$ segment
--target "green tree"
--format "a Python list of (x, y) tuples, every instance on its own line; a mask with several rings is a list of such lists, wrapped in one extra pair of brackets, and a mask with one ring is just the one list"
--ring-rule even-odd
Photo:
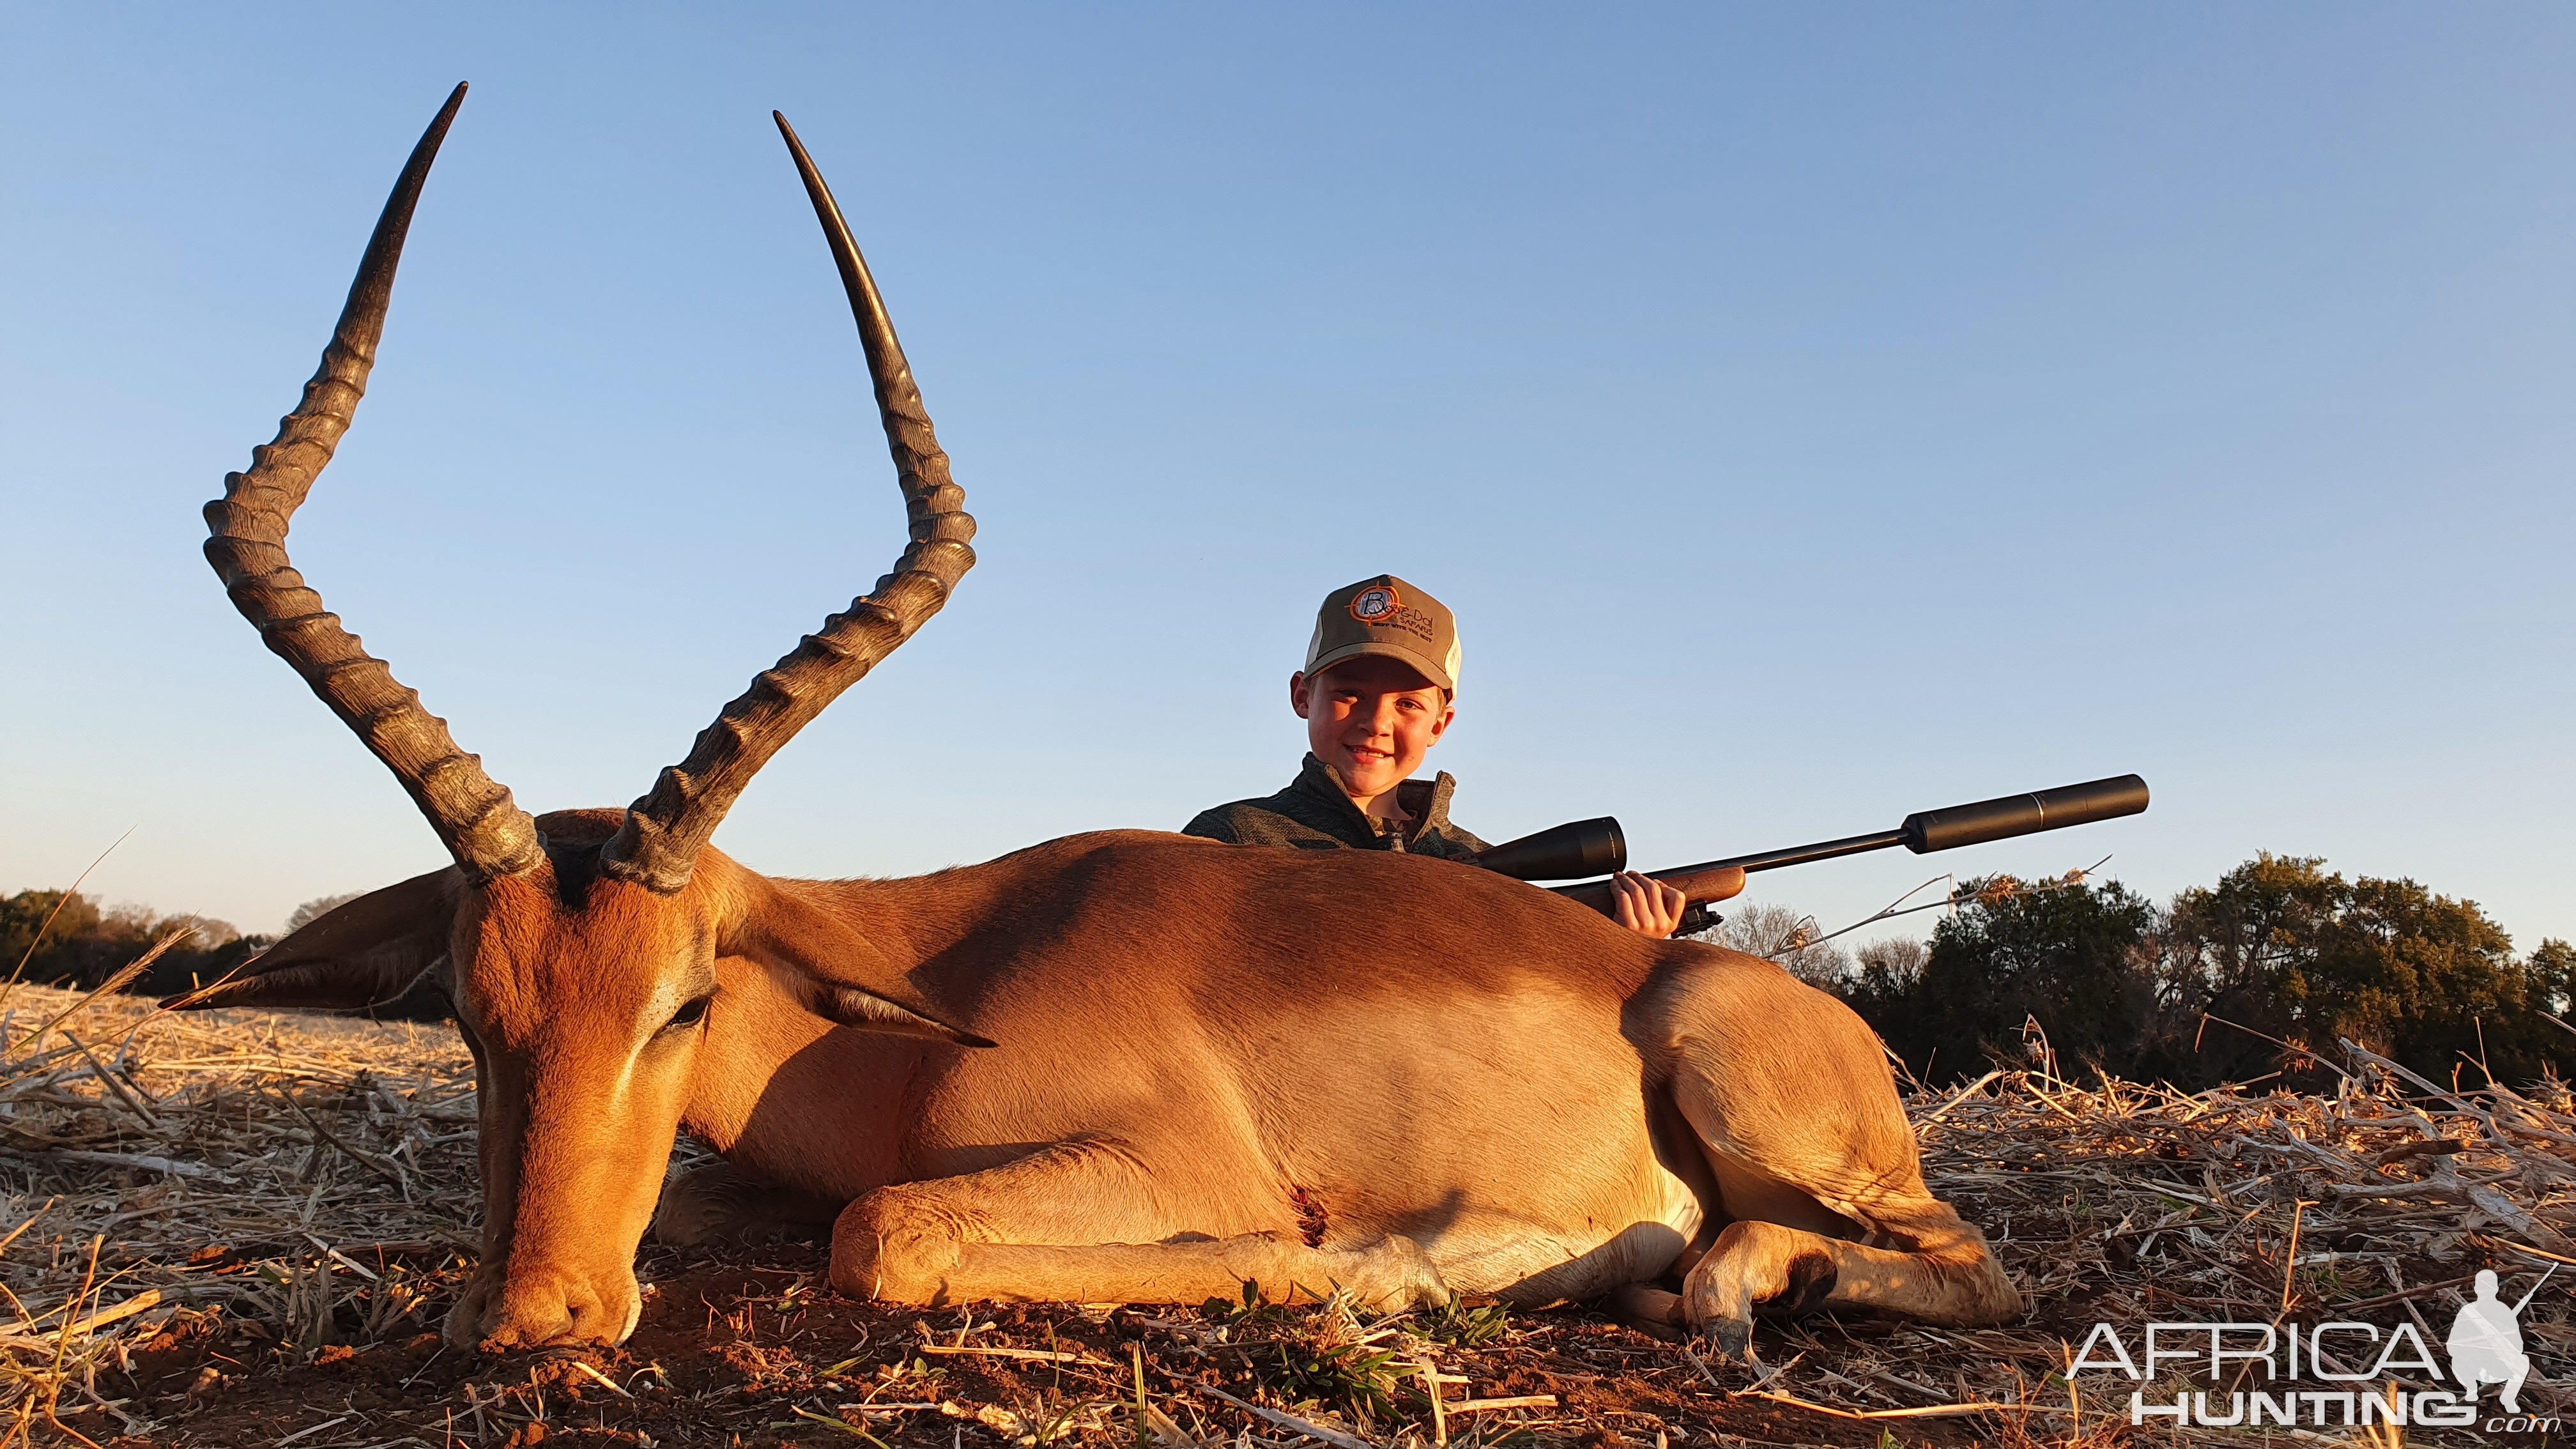
[[(2526, 965), (2533, 991), (2547, 1003), (2546, 1011), (2563, 1019), (2576, 1004), (2576, 948), (2563, 939), (2547, 939), (2532, 953)], [(2576, 1041), (2576, 1034), (2571, 1034), (2570, 1041)]]
[[(2214, 886), (2190, 888), (2175, 896), (2155, 941), (2160, 1005), (2169, 1020), (2186, 1023), (2193, 1040), (2191, 1065), (2168, 1064), (2192, 1083), (2248, 1080), (2285, 1067), (2296, 1073), (2310, 1065), (2296, 1054), (2299, 1047), (2321, 1048), (2328, 1062), (2340, 1060), (2332, 1039), (2314, 1043), (2301, 1010), (2313, 981), (2308, 971), (2322, 934), (2343, 907), (2344, 882), (2324, 871), (2321, 859), (2262, 855), (2230, 871)], [(2285, 1062), (2282, 1043), (2292, 1048)]]
[(161, 916), (140, 906), (103, 909), (89, 897), (53, 890), (30, 890), (0, 901), (0, 974), (26, 960), (21, 980), (76, 988), (94, 986), (150, 950), (155, 943), (176, 931), (188, 934), (161, 956), (134, 989), (166, 993), (186, 989), (193, 979), (211, 979), (245, 960), (262, 942), (243, 937), (225, 922), (192, 915)]
[(0, 974), (17, 967), (22, 960), (28, 960), (28, 976), (39, 979), (35, 960), (30, 958), (31, 948), (38, 955), (66, 940), (84, 938), (93, 932), (101, 921), (98, 907), (88, 898), (57, 890), (26, 890), (0, 901)]
[(1863, 964), (1848, 995), (1903, 1060), (1928, 1079), (1947, 1079), (1983, 1070), (1992, 1061), (2024, 1062), (2024, 1026), (2036, 1019), (2065, 1072), (2088, 1066), (2125, 1074), (2153, 1024), (2155, 1002), (2151, 973), (2142, 967), (2142, 945), (2158, 914), (2150, 903), (2115, 882), (2025, 883), (1999, 875), (1962, 885), (1971, 898), (1937, 926), (1919, 969), (1890, 955)]
[[(2263, 856), (2231, 871), (2214, 886), (2178, 895), (2158, 935), (2159, 994), (2165, 1014), (2179, 1027), (2205, 1014), (2339, 1062), (2338, 1040), (2350, 1039), (2441, 1082), (2463, 1066), (2513, 1083), (2576, 1064), (2576, 1038), (2541, 1015), (2563, 1005), (2576, 972), (2576, 951), (2552, 941), (2526, 961), (2514, 958), (2510, 937), (2473, 902), (2440, 895), (2411, 880), (2364, 877), (2348, 881), (2315, 858)], [(2203, 1036), (2196, 1080), (2247, 1079), (2275, 1066), (2300, 1074), (2306, 1062), (2251, 1035), (2215, 1026)]]

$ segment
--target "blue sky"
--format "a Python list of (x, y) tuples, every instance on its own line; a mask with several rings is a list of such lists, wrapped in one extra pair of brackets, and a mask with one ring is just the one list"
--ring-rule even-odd
[(1910, 810), (2135, 769), (2158, 793), (2146, 818), (1928, 859), (1869, 857), (1764, 879), (1761, 893), (1842, 925), (1938, 870), (2050, 872), (2089, 862), (2161, 896), (2268, 848), (2475, 898), (2524, 944), (2576, 933), (2570, 542), (2576, 531), (2576, 12), (2546, 6), (1826, 7), (9, 7), (0, 45), (0, 490), (5, 530), (0, 891), (61, 883), (131, 825), (94, 889), (271, 930), (300, 899), (390, 882), (443, 858), (397, 787), (233, 614), (199, 555), (199, 507), (297, 398), (400, 159), (453, 82), (475, 86), (421, 206), (369, 401), (292, 535), (295, 558), (335, 607), (532, 808), (626, 802), (755, 671), (883, 571), (901, 524), (846, 309), (767, 111), (796, 121), (874, 263), (984, 534), (956, 603), (768, 768), (717, 841), (775, 874), (907, 874), (1098, 826), (1158, 826), (1285, 781), (1301, 745), (1283, 686), (1327, 588), (1393, 569), (1458, 609), (1467, 645), (1459, 726), (1432, 758), (1462, 777), (1458, 818), (1491, 839), (1607, 811), (1652, 866), (1885, 827)]

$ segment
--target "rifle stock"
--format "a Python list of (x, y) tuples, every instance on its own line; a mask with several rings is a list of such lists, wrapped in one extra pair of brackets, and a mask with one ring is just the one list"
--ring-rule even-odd
[[(1730, 899), (1746, 888), (1746, 872), (1740, 867), (1723, 866), (1714, 868), (1694, 867), (1648, 873), (1649, 877), (1680, 889), (1689, 904), (1708, 904)], [(1615, 901), (1610, 881), (1604, 880), (1552, 888), (1558, 893), (1607, 914), (1615, 914)]]

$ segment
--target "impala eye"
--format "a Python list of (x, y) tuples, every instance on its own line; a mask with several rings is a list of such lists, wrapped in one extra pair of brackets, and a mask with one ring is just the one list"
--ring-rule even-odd
[(695, 1026), (703, 1019), (712, 1000), (712, 996), (701, 996), (680, 1007), (663, 1029), (666, 1032), (684, 1030)]

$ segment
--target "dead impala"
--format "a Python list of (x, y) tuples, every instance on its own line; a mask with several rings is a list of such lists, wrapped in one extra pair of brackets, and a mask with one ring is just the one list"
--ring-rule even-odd
[[(435, 972), (473, 1055), (479, 1092), (483, 1254), (447, 1333), (492, 1348), (626, 1337), (640, 1313), (632, 1257), (648, 1225), (679, 1243), (759, 1234), (794, 1221), (832, 1222), (830, 1281), (843, 1292), (914, 1305), (980, 1299), (1195, 1303), (1254, 1284), (1276, 1301), (1337, 1285), (1376, 1305), (1432, 1304), (1464, 1292), (1530, 1304), (1614, 1294), (1631, 1315), (1693, 1327), (1742, 1352), (1754, 1312), (1868, 1306), (1950, 1325), (2009, 1319), (2020, 1301), (1977, 1231), (1929, 1193), (1878, 1042), (1856, 1015), (1767, 962), (1692, 942), (1647, 940), (1562, 897), (1490, 872), (1403, 854), (1240, 848), (1150, 832), (1089, 833), (915, 879), (812, 882), (757, 875), (707, 843), (735, 797), (795, 733), (938, 610), (972, 561), (970, 521), (873, 281), (819, 172), (779, 118), (851, 300), (911, 527), (894, 570), (755, 681), (632, 806), (528, 816), (308, 588), (283, 549), (289, 522), (349, 425), (371, 367), (411, 212), (465, 90), (460, 85), (415, 148), (380, 217), (319, 370), (275, 438), (208, 508), (208, 555), (241, 613), (404, 784), (456, 863), (347, 903), (278, 943), (240, 976), (176, 1000), (178, 1006), (353, 1008), (386, 1001)], [(712, 1144), (724, 1163), (663, 1186), (675, 1130)]]

